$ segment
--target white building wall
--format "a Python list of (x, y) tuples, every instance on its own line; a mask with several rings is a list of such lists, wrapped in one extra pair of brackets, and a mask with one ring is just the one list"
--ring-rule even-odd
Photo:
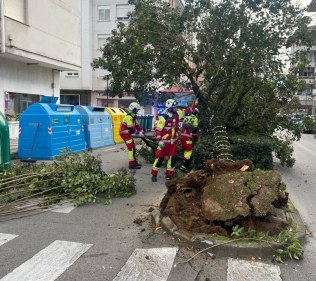
[(6, 60), (0, 60), (0, 74), (1, 80), (0, 89), (10, 92), (15, 92), (19, 93), (32, 94), (42, 95), (57, 96), (59, 95), (59, 71), (47, 68), (34, 65), (29, 66), (23, 63)]
[[(92, 59), (96, 58), (101, 56), (101, 52), (99, 50), (102, 45), (102, 41), (107, 37), (111, 37), (111, 31), (117, 27), (117, 5), (124, 5), (128, 6), (129, 11), (133, 11), (133, 6), (128, 4), (128, 0), (94, 0), (93, 3), (93, 12), (92, 16), (93, 28), (92, 43), (93, 41), (92, 50)], [(106, 88), (106, 81), (102, 78), (108, 73), (103, 70), (96, 70), (92, 72), (93, 90), (102, 91)], [(98, 17), (98, 6), (110, 6), (110, 21), (100, 21)], [(122, 20), (127, 24), (128, 24), (128, 20)]]
[(56, 69), (69, 69), (67, 70), (79, 69), (81, 65), (81, 53), (80, 14), (80, 2), (73, 0), (66, 1), (46, 0), (36, 1), (38, 0), (26, 0), (25, 11), (26, 16), (23, 22), (10, 18), (16, 16), (11, 14), (9, 9), (16, 1), (4, 0), (5, 28), (6, 54), (1, 56), (9, 57), (12, 53), (11, 59), (23, 59), (28, 62), (36, 62), (43, 66), (52, 67)]
[(10, 92), (17, 93), (39, 95), (43, 95), (54, 96), (59, 97), (60, 90), (59, 81), (59, 71), (47, 68), (34, 65), (27, 65), (23, 63), (15, 61), (3, 59), (0, 59), (0, 96), (1, 94), (0, 103), (0, 111), (4, 113), (4, 104), (6, 93)]
[(80, 27), (81, 39), (81, 67), (76, 75), (68, 75), (72, 73), (68, 71), (61, 72), (61, 81), (62, 89), (67, 90), (92, 90), (92, 69), (91, 65), (92, 59), (92, 34), (92, 1), (88, 0), (81, 0), (81, 23)]
[[(79, 70), (81, 66), (81, 34), (80, 29), (81, 17), (80, 19), (81, 8), (80, 1), (75, 0), (3, 0), (4, 6), (0, 6), (0, 15), (4, 14), (3, 21), (1, 21), (0, 58), (0, 111), (6, 113), (5, 107), (7, 97), (13, 98), (16, 106), (19, 100), (15, 100), (16, 96), (20, 98), (26, 96), (33, 97), (28, 99), (27, 104), (29, 106), (29, 99), (33, 102), (43, 95), (60, 97), (60, 70), (68, 70), (70, 71)], [(21, 112), (15, 112), (16, 115)]]

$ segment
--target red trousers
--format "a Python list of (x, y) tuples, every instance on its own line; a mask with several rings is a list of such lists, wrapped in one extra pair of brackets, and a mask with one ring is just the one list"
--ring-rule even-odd
[(135, 143), (131, 135), (132, 134), (126, 133), (122, 134), (120, 134), (120, 135), (124, 141), (127, 147), (128, 152), (129, 166), (134, 166), (138, 164), (135, 154), (136, 152), (136, 148)]
[(174, 168), (176, 163), (177, 147), (177, 142), (173, 143), (173, 144), (166, 142), (164, 148), (162, 148), (158, 147), (155, 154), (156, 159), (155, 160), (153, 164), (151, 174), (153, 175), (157, 175), (159, 170), (161, 167), (166, 156), (167, 158), (168, 156), (167, 165), (166, 176), (171, 178), (174, 174)]
[(193, 148), (193, 144), (192, 137), (186, 136), (180, 136), (182, 149), (183, 151), (185, 160), (189, 160), (191, 157)]

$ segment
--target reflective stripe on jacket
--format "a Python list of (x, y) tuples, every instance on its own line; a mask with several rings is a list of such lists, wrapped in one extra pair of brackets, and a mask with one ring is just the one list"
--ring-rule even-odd
[(120, 125), (120, 134), (128, 134), (128, 133), (132, 134), (142, 132), (142, 128), (139, 124), (137, 119), (137, 115), (136, 115), (132, 113), (128, 113), (124, 118)]
[(184, 118), (181, 130), (181, 135), (192, 135), (192, 133), (197, 133), (198, 131), (198, 117), (194, 115), (189, 115)]
[(168, 112), (164, 114), (160, 115), (155, 129), (155, 133), (158, 141), (164, 140), (166, 141), (175, 140), (177, 139), (177, 135), (179, 123), (179, 117), (177, 113), (173, 114)]

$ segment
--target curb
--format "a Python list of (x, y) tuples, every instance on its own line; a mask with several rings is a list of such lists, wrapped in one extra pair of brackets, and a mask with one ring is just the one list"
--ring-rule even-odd
[[(210, 256), (220, 257), (243, 258), (247, 258), (258, 257), (266, 259), (271, 259), (276, 249), (282, 247), (282, 245), (272, 242), (267, 243), (263, 242), (259, 243), (241, 242), (234, 242), (215, 240), (213, 236), (204, 234), (193, 235), (189, 233), (180, 232), (178, 228), (168, 216), (161, 218), (160, 210), (155, 209), (151, 214), (152, 222), (156, 225), (160, 223), (161, 227), (169, 234), (181, 240), (193, 245), (202, 250), (212, 246), (216, 246), (205, 252), (209, 253)], [(297, 226), (296, 233), (298, 239), (302, 245), (306, 243), (306, 238), (305, 234), (306, 228), (299, 213), (293, 213), (282, 211), (285, 218), (291, 218)]]

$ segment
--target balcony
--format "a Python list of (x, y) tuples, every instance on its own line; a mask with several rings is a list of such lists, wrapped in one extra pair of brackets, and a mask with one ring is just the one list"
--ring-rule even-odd
[(302, 78), (305, 82), (306, 84), (310, 85), (314, 85), (315, 83), (315, 79), (314, 78), (306, 77), (302, 77)]

